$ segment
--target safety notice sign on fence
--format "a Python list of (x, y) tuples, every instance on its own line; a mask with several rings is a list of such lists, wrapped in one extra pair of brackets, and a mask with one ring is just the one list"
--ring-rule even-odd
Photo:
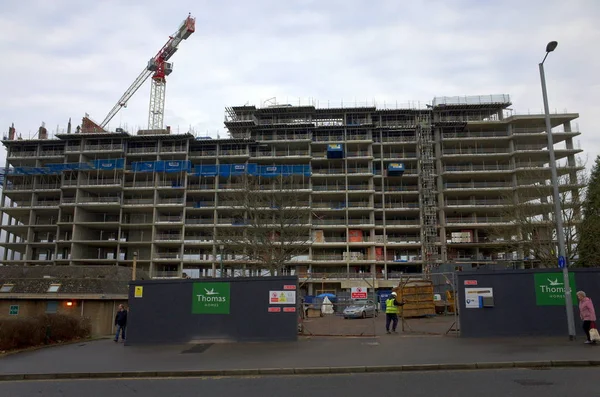
[(367, 294), (368, 288), (366, 287), (352, 287), (351, 290), (351, 299), (367, 299)]
[(296, 291), (269, 291), (269, 304), (282, 304), (287, 305), (291, 304), (296, 305)]

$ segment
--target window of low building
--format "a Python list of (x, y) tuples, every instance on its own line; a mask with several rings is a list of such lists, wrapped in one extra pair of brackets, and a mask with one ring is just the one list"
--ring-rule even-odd
[(58, 301), (48, 301), (47, 304), (46, 313), (48, 314), (52, 314), (57, 313), (58, 305)]

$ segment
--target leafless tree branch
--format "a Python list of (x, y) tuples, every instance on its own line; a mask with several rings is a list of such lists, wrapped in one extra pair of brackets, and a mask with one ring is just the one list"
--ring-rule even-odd
[(220, 198), (231, 204), (232, 226), (219, 229), (216, 239), (220, 245), (224, 245), (227, 252), (232, 253), (245, 261), (246, 268), (265, 271), (270, 275), (279, 274), (293, 257), (307, 253), (307, 248), (310, 243), (310, 217), (309, 194), (298, 191), (306, 184), (308, 188), (308, 181), (296, 176), (261, 177), (245, 176), (238, 180), (239, 188), (223, 194)]

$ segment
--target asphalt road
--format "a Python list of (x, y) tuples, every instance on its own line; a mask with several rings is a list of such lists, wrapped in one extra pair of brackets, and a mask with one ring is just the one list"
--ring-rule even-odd
[(600, 395), (599, 368), (594, 368), (568, 369), (541, 369), (470, 371), (447, 371), (373, 374), (224, 378), (150, 379), (120, 379), (98, 380), (0, 382), (0, 396), (11, 397), (42, 396), (46, 397), (145, 396), (188, 396), (207, 395), (212, 397), (229, 396), (260, 397), (268, 396), (279, 397), (305, 397), (358, 396), (363, 397), (368, 395), (425, 397), (438, 396), (450, 397), (495, 396), (529, 397), (535, 395), (547, 397), (582, 396), (596, 396)]

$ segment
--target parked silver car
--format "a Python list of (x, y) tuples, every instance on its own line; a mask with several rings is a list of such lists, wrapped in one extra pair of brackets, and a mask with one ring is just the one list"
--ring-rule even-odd
[(344, 319), (353, 318), (359, 318), (374, 317), (378, 316), (378, 307), (373, 301), (369, 300), (354, 300), (349, 306), (344, 309), (343, 313)]

